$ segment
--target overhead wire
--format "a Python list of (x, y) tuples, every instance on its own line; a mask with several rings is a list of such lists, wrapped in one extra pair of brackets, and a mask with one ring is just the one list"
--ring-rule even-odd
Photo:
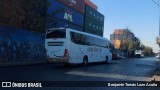
[[(152, 0), (158, 7), (160, 7), (159, 3), (155, 2), (156, 1)], [(157, 1), (159, 2), (159, 0)]]

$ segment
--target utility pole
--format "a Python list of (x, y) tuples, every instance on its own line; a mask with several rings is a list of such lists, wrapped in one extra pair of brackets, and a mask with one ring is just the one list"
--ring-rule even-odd
[(158, 1), (158, 5), (159, 17), (159, 34), (157, 42), (160, 48), (160, 9), (159, 0)]
[[(156, 37), (156, 41), (160, 48), (160, 9), (159, 0), (158, 1), (158, 3), (157, 3), (153, 0), (152, 1), (158, 6), (159, 16), (159, 34), (157, 38)], [(159, 59), (159, 67), (158, 68), (160, 72), (160, 57)], [(159, 56), (160, 51), (159, 49), (158, 54)]]
[(156, 37), (156, 41), (160, 48), (160, 9), (159, 0), (158, 1), (158, 3), (153, 0), (152, 0), (154, 4), (155, 3), (158, 7), (159, 17), (159, 34), (157, 38)]

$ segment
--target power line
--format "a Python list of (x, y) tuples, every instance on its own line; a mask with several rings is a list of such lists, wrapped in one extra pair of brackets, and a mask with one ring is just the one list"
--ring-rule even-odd
[(160, 6), (157, 2), (156, 2), (153, 0), (152, 0), (159, 8)]

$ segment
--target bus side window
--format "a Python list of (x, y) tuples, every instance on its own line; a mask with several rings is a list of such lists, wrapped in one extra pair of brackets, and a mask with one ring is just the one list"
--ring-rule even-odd
[(82, 34), (76, 33), (77, 38), (76, 36), (77, 40), (76, 38), (77, 41), (77, 45), (78, 44), (82, 45)]
[(83, 34), (76, 33), (74, 32), (70, 32), (71, 36), (71, 41), (75, 43), (76, 44), (85, 45), (85, 38)]
[(73, 32), (70, 32), (71, 37), (71, 41), (74, 42), (75, 42), (75, 37)]
[(86, 45), (86, 36), (84, 35), (82, 35), (82, 45)]

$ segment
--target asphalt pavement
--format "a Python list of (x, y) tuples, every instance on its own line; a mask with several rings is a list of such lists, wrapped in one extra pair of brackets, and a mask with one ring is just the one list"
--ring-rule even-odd
[(16, 80), (24, 81), (28, 80), (33, 81), (76, 81), (121, 81), (149, 81), (153, 78), (152, 77), (156, 71), (158, 66), (156, 58), (150, 57), (152, 58), (134, 58), (117, 60), (113, 60), (109, 63), (108, 64), (100, 63), (89, 64), (89, 65), (85, 67), (81, 65), (72, 65), (68, 67), (67, 67), (62, 64), (53, 64), (55, 63), (48, 64), (30, 65), (20, 66), (2, 67), (0, 70), (0, 80), (9, 80), (18, 81)]
[[(40, 64), (26, 65), (22, 65), (5, 67), (1, 67), (0, 70), (0, 81), (149, 81), (153, 80), (153, 77), (158, 67), (158, 62), (157, 58), (151, 57), (145, 57), (143, 58), (134, 58), (117, 60), (113, 60), (109, 63), (108, 64), (100, 63), (94, 63), (87, 65), (89, 66), (77, 65), (65, 66), (62, 64), (58, 64), (52, 63), (48, 64), (46, 63)], [(107, 89), (102, 87), (98, 88), (94, 87), (90, 87), (88, 88), (70, 88), (69, 90), (72, 89), (77, 90), (84, 89), (89, 90), (87, 89), (93, 90), (102, 89), (100, 90)], [(152, 88), (140, 88), (134, 87), (131, 89), (146, 90), (152, 90)], [(115, 90), (119, 89), (121, 90), (130, 89), (127, 87), (122, 88), (116, 88)], [(67, 88), (54, 88), (54, 90), (57, 89), (63, 90), (62, 89), (68, 90), (69, 89)], [(51, 90), (51, 88), (47, 88), (44, 90)], [(158, 90), (158, 88), (154, 88), (153, 90)], [(112, 90), (114, 90), (113, 87)]]

